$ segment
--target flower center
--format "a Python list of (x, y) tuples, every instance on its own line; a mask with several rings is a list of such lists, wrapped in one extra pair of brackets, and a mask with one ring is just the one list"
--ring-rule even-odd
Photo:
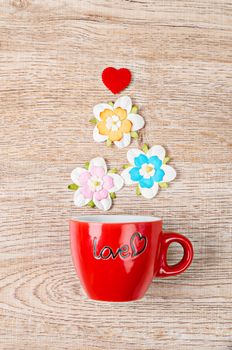
[(102, 187), (102, 182), (103, 184), (102, 180), (96, 177), (92, 177), (89, 181), (89, 186), (92, 191), (99, 191)]
[(149, 173), (153, 171), (153, 167), (151, 165), (147, 165), (146, 168), (146, 172)]
[(121, 122), (118, 116), (116, 115), (111, 116), (113, 117), (108, 117), (106, 123), (107, 130), (108, 129), (113, 131), (117, 131), (120, 128), (121, 124)]
[(155, 174), (155, 170), (153, 164), (143, 164), (139, 171), (141, 176), (143, 176), (145, 178), (149, 178)]

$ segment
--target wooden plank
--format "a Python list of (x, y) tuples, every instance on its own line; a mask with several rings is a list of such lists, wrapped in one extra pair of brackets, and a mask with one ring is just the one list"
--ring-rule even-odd
[[(15, 0), (0, 2), (0, 171), (1, 190), (0, 281), (0, 350), (58, 350), (106, 350), (110, 349), (143, 350), (232, 349), (231, 327), (232, 310), (231, 213), (232, 158), (231, 145), (231, 2), (215, 0), (122, 1), (91, 0), (85, 1), (46, 1)], [(177, 169), (178, 177), (168, 190), (162, 190), (156, 198), (150, 201), (136, 197), (132, 188), (126, 188), (118, 195), (111, 213), (149, 214), (163, 217), (166, 231), (176, 231), (187, 235), (194, 243), (195, 257), (192, 266), (182, 275), (163, 280), (155, 280), (143, 301), (127, 304), (97, 303), (87, 300), (76, 277), (69, 250), (68, 218), (73, 215), (94, 213), (89, 209), (76, 209), (72, 202), (72, 195), (67, 190), (71, 170), (94, 156), (103, 155), (112, 167), (119, 167), (126, 162), (126, 151), (94, 144), (92, 137), (92, 126), (88, 121), (92, 116), (92, 108), (96, 103), (111, 100), (112, 96), (101, 83), (101, 70), (110, 65), (118, 67), (126, 66), (133, 72), (133, 82), (126, 91), (140, 108), (147, 124), (138, 143), (161, 144), (166, 147), (172, 159), (171, 164)], [(171, 248), (170, 262), (178, 260), (180, 250), (176, 246)]]

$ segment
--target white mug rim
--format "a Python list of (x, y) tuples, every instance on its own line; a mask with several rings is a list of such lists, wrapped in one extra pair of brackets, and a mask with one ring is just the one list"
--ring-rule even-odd
[(132, 223), (130, 224), (139, 223), (145, 223), (158, 222), (162, 221), (162, 219), (158, 217), (153, 216), (139, 215), (127, 215), (116, 214), (112, 215), (90, 215), (76, 216), (71, 218), (71, 221), (77, 222), (88, 223), (109, 224), (126, 224)]

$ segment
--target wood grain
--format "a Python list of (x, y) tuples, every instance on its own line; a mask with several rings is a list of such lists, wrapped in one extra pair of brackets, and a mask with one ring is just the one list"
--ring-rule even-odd
[[(232, 349), (232, 313), (231, 210), (232, 180), (231, 64), (231, 18), (232, 2), (219, 0), (168, 0), (164, 1), (142, 0), (84, 0), (73, 1), (4, 0), (0, 2), (0, 158), (1, 180), (0, 291), (0, 350), (7, 350), (109, 350), (147, 350)], [(111, 166), (120, 166), (125, 163), (126, 151), (94, 144), (92, 140), (92, 126), (87, 122), (92, 116), (93, 104), (113, 99), (101, 82), (101, 70), (110, 65), (117, 67), (128, 67), (133, 73), (133, 82), (126, 91), (140, 107), (147, 124), (140, 141), (166, 146), (179, 176), (168, 190), (162, 190), (154, 200), (138, 199), (130, 186), (119, 194), (111, 213), (151, 214), (164, 217), (166, 230), (175, 230), (188, 236), (194, 244), (195, 256), (193, 264), (186, 273), (169, 279), (155, 280), (145, 298), (139, 302), (125, 304), (97, 303), (87, 300), (76, 277), (70, 255), (68, 227), (68, 218), (74, 214), (92, 213), (92, 209), (76, 209), (72, 202), (72, 196), (67, 190), (71, 170), (94, 156), (103, 155)], [(178, 253), (172, 248), (172, 262), (179, 257)]]

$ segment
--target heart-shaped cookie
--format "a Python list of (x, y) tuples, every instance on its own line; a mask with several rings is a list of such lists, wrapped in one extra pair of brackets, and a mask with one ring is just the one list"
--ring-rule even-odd
[(116, 69), (112, 67), (108, 67), (102, 71), (102, 80), (104, 84), (113, 94), (117, 94), (123, 90), (130, 84), (131, 80), (131, 73), (128, 69), (124, 68)]

